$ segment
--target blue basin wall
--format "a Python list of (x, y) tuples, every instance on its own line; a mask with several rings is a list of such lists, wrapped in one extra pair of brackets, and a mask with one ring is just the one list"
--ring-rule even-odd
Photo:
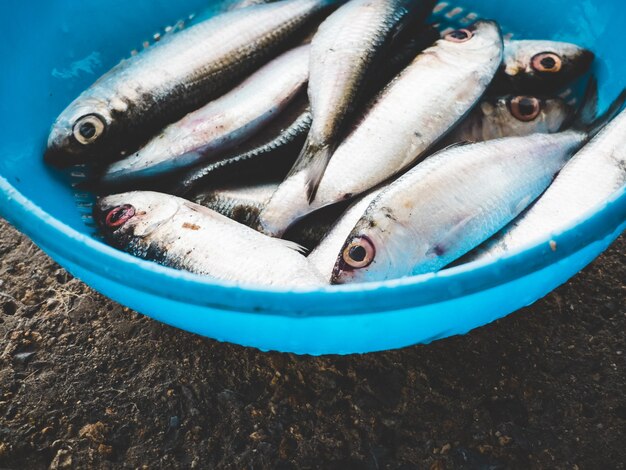
[[(0, 101), (2, 120), (0, 146), (0, 214), (25, 233), (69, 271), (109, 297), (164, 322), (214, 338), (262, 348), (311, 354), (365, 352), (399, 347), (465, 332), (528, 305), (571, 277), (604, 250), (626, 228), (626, 192), (622, 192), (578, 227), (552, 237), (558, 248), (552, 251), (547, 242), (494, 263), (459, 267), (439, 274), (361, 286), (328, 287), (304, 292), (289, 292), (230, 286), (132, 258), (99, 242), (83, 219), (89, 209), (78, 202), (67, 177), (43, 165), (42, 154), (50, 125), (65, 106), (94, 80), (164, 27), (212, 5), (201, 0), (70, 1), (38, 2), (35, 9), (31, 3), (8, 0), (0, 8), (4, 18), (8, 18), (8, 35), (0, 44), (5, 69), (0, 76)], [(517, 37), (568, 40), (591, 48), (599, 56), (595, 71), (600, 83), (601, 107), (605, 107), (626, 85), (626, 64), (620, 44), (626, 22), (623, 5), (617, 1), (592, 2), (464, 0), (447, 5), (442, 16), (456, 6), (462, 9), (449, 19), (452, 23), (474, 11), (479, 17), (496, 19)]]

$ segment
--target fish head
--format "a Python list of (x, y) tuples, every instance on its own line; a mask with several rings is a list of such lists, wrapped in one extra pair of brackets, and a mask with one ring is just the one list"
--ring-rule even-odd
[(401, 277), (402, 273), (410, 273), (412, 269), (412, 258), (406, 250), (413, 251), (415, 245), (414, 234), (402, 224), (397, 221), (391, 211), (384, 208), (382, 211), (367, 211), (349, 235), (338, 255), (331, 278), (331, 284), (341, 284), (380, 281), (397, 277)]
[(147, 191), (135, 191), (103, 197), (99, 199), (94, 208), (94, 219), (107, 239), (119, 246), (125, 246), (131, 239), (147, 237), (169, 221), (175, 216), (180, 207), (178, 198), (159, 193)]
[(441, 40), (437, 42), (437, 46), (445, 51), (454, 55), (462, 55), (473, 54), (483, 57), (493, 58), (499, 62), (501, 60), (503, 51), (503, 37), (499, 26), (497, 22), (490, 20), (480, 20), (465, 28), (455, 30), (445, 34)]
[(589, 70), (595, 58), (593, 52), (571, 43), (543, 40), (512, 40), (506, 42), (503, 63), (503, 70), (505, 75), (521, 83), (526, 92), (552, 91), (581, 76)]
[(75, 164), (87, 163), (104, 153), (107, 139), (113, 120), (107, 102), (96, 97), (79, 98), (65, 109), (53, 124), (48, 138), (46, 151), (44, 157), (47, 163), (59, 167), (65, 167)]
[(560, 98), (544, 98), (528, 95), (511, 95), (483, 101), (480, 106), (482, 114), (484, 134), (490, 138), (496, 138), (508, 136), (521, 136), (539, 132), (544, 133), (552, 133), (560, 131), (566, 123), (570, 121), (574, 114), (574, 109)]

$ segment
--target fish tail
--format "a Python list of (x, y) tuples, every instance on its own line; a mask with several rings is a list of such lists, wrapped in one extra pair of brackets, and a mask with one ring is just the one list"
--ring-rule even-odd
[(597, 85), (597, 81), (593, 76), (589, 82), (586, 92), (575, 122), (572, 128), (586, 132), (588, 140), (592, 139), (597, 134), (620, 113), (626, 103), (626, 88), (621, 92), (604, 113), (596, 117), (598, 97)]
[(288, 177), (298, 173), (305, 173), (305, 183), (307, 199), (310, 204), (315, 197), (316, 193), (329, 161), (333, 154), (335, 147), (327, 143), (320, 144), (314, 141), (309, 134), (303, 148), (300, 153), (289, 174)]

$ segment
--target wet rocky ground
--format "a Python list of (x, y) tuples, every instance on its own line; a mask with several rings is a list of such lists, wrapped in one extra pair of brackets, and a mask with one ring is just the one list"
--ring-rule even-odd
[(564, 286), (531, 307), (465, 335), (402, 350), (359, 356), (314, 358), (258, 351), (212, 341), (157, 323), (102, 297), (68, 274), (5, 223), (0, 220), (0, 468), (284, 468), (390, 469), (623, 468), (626, 461), (626, 238), (619, 239), (606, 254)]

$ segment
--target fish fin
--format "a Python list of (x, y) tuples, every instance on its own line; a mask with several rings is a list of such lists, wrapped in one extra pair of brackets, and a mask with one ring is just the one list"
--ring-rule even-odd
[(305, 173), (306, 194), (309, 204), (315, 197), (318, 187), (334, 151), (335, 147), (328, 144), (318, 144), (313, 142), (309, 135), (302, 150), (287, 177), (288, 178), (298, 173)]
[(457, 147), (461, 147), (477, 143), (469, 140), (463, 140), (465, 141), (456, 142), (447, 146), (446, 146), (436, 153), (440, 153)]
[[(586, 124), (579, 119), (575, 123), (572, 128), (586, 132), (588, 141), (596, 135), (620, 113), (626, 103), (626, 89), (625, 87), (618, 96), (610, 105), (606, 112), (605, 112), (596, 118), (590, 123)], [(597, 87), (597, 84), (592, 83), (588, 86)], [(595, 82), (595, 78), (591, 80)]]
[(528, 207), (533, 200), (533, 198), (529, 195), (527, 195), (524, 197), (515, 204), (512, 207), (511, 213), (516, 217)]
[(201, 167), (194, 167), (183, 176), (177, 183), (173, 184), (168, 187), (168, 192), (179, 197), (183, 197), (191, 193), (193, 189), (206, 179), (210, 175), (215, 171), (227, 165), (232, 159), (232, 157), (225, 157), (211, 162)]
[(573, 128), (586, 129), (596, 119), (598, 110), (598, 86), (597, 79), (592, 76), (589, 80), (579, 107), (572, 119), (574, 121), (569, 123)]
[(577, 117), (581, 123), (588, 125), (592, 123), (596, 118), (598, 114), (598, 102), (599, 98), (597, 81), (595, 77), (591, 77), (580, 106), (579, 113)]
[(423, 161), (430, 159), (447, 151), (459, 147), (463, 147), (469, 145), (475, 144), (477, 143), (469, 140), (462, 140), (464, 141), (457, 142), (447, 145), (443, 145), (437, 148), (433, 151), (427, 151), (424, 155), (423, 160), (420, 156), (420, 161)]
[(286, 248), (297, 252), (303, 255), (307, 255), (309, 251), (307, 248), (295, 242), (288, 240), (280, 238), (274, 238), (274, 239)]
[(200, 213), (202, 213), (213, 216), (213, 215), (218, 214), (220, 214), (213, 210), (199, 204), (189, 201), (184, 201), (182, 204), (186, 207), (193, 211)]
[[(565, 116), (562, 123), (557, 132), (562, 132), (572, 128), (572, 127), (576, 121), (576, 119), (580, 112), (581, 107), (577, 108), (568, 107), (565, 112)], [(597, 114), (597, 109), (596, 112)]]
[(437, 243), (433, 244), (426, 253), (427, 256), (437, 257), (442, 256), (449, 251), (449, 250), (455, 243), (459, 239), (463, 236), (463, 232), (468, 225), (478, 216), (476, 215), (468, 215), (451, 228)]

